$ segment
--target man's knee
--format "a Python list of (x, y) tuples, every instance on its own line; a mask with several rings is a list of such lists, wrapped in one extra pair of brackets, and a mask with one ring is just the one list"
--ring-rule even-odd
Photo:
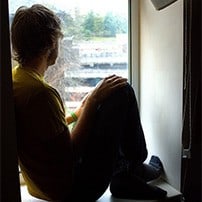
[(116, 102), (120, 102), (121, 104), (126, 103), (133, 103), (135, 101), (136, 103), (136, 99), (135, 92), (132, 86), (128, 83), (126, 83), (128, 84), (120, 88), (116, 91), (114, 93), (112, 96), (113, 97), (111, 98), (116, 100)]

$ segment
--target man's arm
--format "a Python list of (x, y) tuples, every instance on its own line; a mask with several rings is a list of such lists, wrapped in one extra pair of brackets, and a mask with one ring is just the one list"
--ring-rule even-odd
[(113, 75), (108, 77), (107, 77), (95, 87), (95, 89), (87, 96), (82, 108), (79, 118), (71, 133), (71, 137), (73, 146), (73, 153), (74, 151), (76, 155), (79, 155), (82, 151), (83, 147), (85, 144), (89, 134), (93, 126), (93, 121), (96, 117), (95, 116), (98, 105), (102, 103), (111, 93), (127, 84), (127, 79), (117, 76)]

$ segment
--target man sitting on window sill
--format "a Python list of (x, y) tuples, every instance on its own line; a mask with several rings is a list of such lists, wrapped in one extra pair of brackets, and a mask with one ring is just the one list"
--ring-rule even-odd
[(147, 184), (147, 180), (157, 176), (153, 171), (145, 178), (146, 175), (142, 175), (140, 171), (144, 170), (145, 166), (144, 162), (147, 156), (147, 150), (138, 110), (135, 94), (133, 88), (128, 84), (126, 79), (115, 75), (108, 76), (99, 83), (92, 92), (89, 93), (83, 101), (78, 114), (75, 113), (71, 115), (76, 123), (71, 133), (68, 128), (68, 119), (65, 115), (64, 107), (60, 96), (58, 92), (44, 80), (44, 72), (55, 63), (58, 55), (58, 48), (59, 40), (62, 36), (59, 18), (50, 10), (41, 5), (34, 5), (30, 8), (22, 7), (16, 11), (11, 28), (11, 36), (14, 58), (20, 65), (13, 69), (13, 89), (15, 105), (19, 163), (23, 177), (24, 178), (30, 194), (38, 198), (50, 201), (95, 201), (102, 195), (110, 184), (110, 190), (115, 197), (134, 199), (154, 199), (163, 198), (167, 195), (165, 190)]

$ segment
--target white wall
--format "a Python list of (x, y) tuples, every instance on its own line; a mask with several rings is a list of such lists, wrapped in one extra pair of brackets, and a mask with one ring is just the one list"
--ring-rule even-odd
[(143, 127), (145, 134), (149, 152), (148, 160), (153, 155), (158, 155), (163, 162), (166, 174), (165, 179), (173, 186), (180, 191), (181, 152), (181, 141), (182, 119), (182, 107), (183, 75), (183, 0), (178, 1), (166, 8), (160, 11), (155, 10), (150, 0), (140, 0), (140, 110)]

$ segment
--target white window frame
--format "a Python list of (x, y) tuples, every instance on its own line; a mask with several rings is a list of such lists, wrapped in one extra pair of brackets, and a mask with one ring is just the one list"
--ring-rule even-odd
[(130, 84), (132, 85), (135, 90), (136, 95), (138, 103), (139, 105), (140, 103), (140, 68), (139, 70), (140, 64), (139, 60), (140, 44), (140, 25), (139, 21), (140, 17), (140, 5), (139, 0), (129, 0), (129, 44), (129, 68), (129, 76), (128, 76)]

